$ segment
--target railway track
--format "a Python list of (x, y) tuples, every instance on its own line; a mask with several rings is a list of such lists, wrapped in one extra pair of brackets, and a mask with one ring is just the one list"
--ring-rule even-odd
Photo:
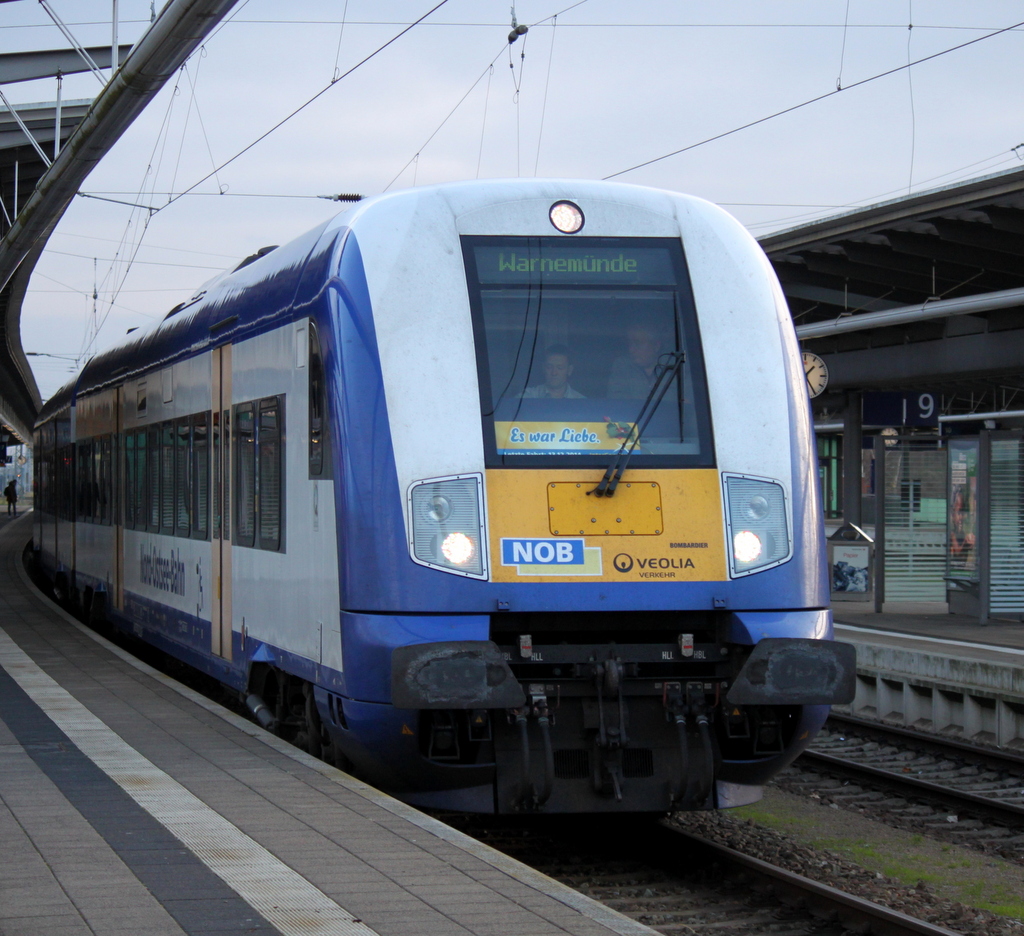
[(791, 872), (675, 826), (670, 820), (637, 824), (637, 820), (558, 818), (511, 819), (461, 815), (440, 817), (469, 834), (659, 932), (695, 936), (759, 936), (769, 931), (775, 936), (836, 936), (850, 932), (892, 936), (954, 936), (952, 931)]
[(997, 846), (1009, 857), (1024, 858), (1024, 758), (1017, 754), (862, 721), (844, 718), (832, 720), (813, 745), (778, 781), (781, 787), (829, 797), (832, 802), (878, 813), (881, 819), (926, 827), (926, 831), (944, 830), (965, 841)]

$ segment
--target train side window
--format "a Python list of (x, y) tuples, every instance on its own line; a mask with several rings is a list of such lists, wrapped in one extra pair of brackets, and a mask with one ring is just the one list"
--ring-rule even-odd
[(135, 507), (135, 529), (145, 530), (148, 516), (148, 502), (146, 444), (147, 435), (145, 430), (141, 430), (134, 433), (135, 437), (135, 493), (134, 497)]
[(98, 475), (99, 509), (98, 522), (108, 526), (112, 525), (114, 517), (113, 502), (113, 440), (110, 434), (104, 436), (99, 440), (98, 451)]
[(324, 363), (318, 332), (315, 326), (310, 321), (309, 336), (309, 368), (308, 372), (309, 424), (309, 474), (311, 478), (330, 478), (329, 426), (327, 396)]
[(160, 429), (158, 425), (148, 428), (148, 473), (147, 492), (148, 514), (148, 529), (152, 532), (158, 532), (160, 525)]
[(283, 409), (281, 398), (276, 397), (261, 400), (259, 404), (259, 422), (258, 449), (259, 455), (258, 488), (259, 548), (278, 551), (281, 545), (282, 509), (282, 424)]
[(230, 467), (231, 409), (223, 409), (222, 414), (221, 426), (222, 448), (222, 481), (219, 491), (222, 501), (220, 516), (222, 527), (220, 537), (225, 540), (231, 541), (231, 474)]
[(127, 431), (124, 436), (123, 500), (124, 506), (123, 526), (128, 529), (134, 529), (135, 525), (137, 489), (135, 474), (136, 469), (135, 446), (136, 433), (132, 431)]
[(160, 454), (159, 461), (160, 485), (159, 532), (172, 536), (174, 530), (174, 454), (175, 450), (174, 439), (174, 427), (172, 421), (166, 421), (160, 425)]
[(103, 441), (99, 438), (95, 438), (92, 444), (92, 522), (101, 523), (105, 521), (104, 510), (103, 485), (103, 471), (101, 449)]
[(188, 417), (176, 419), (174, 432), (175, 444), (175, 533), (181, 536), (190, 536), (190, 513), (191, 501), (190, 478), (190, 421)]
[(201, 413), (193, 416), (192, 459), (193, 474), (192, 479), (192, 534), (194, 538), (207, 539), (209, 534), (210, 449), (208, 431), (209, 413)]
[(244, 403), (235, 406), (235, 428), (234, 432), (235, 448), (235, 543), (242, 546), (255, 546), (256, 474), (256, 465), (254, 413), (253, 403)]
[(77, 442), (77, 488), (78, 492), (77, 519), (84, 522), (92, 522), (94, 497), (93, 496), (93, 478), (92, 439)]

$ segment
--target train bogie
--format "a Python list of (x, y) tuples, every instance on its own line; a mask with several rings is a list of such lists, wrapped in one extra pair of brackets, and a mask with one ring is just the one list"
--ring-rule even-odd
[(239, 694), (262, 725), (412, 802), (449, 808), (503, 811), (645, 811), (739, 805), (808, 744), (832, 702), (848, 697), (853, 677), (850, 649), (832, 642), (809, 417), (793, 330), (776, 280), (754, 241), (726, 214), (698, 199), (601, 182), (526, 181), (446, 185), (372, 199), (291, 244), (264, 252), (211, 283), (149, 334), (94, 359), (42, 412), (37, 435), (40, 492), (36, 535), (40, 559), (64, 597), (211, 674)]

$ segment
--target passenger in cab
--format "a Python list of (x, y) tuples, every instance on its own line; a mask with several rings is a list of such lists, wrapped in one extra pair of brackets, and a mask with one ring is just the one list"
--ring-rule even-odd
[(629, 326), (626, 333), (628, 355), (613, 360), (608, 386), (608, 397), (614, 399), (646, 399), (657, 377), (656, 369), (661, 355), (670, 350), (663, 331), (652, 321), (641, 320)]
[(585, 396), (572, 388), (568, 381), (574, 371), (568, 348), (560, 343), (547, 347), (544, 368), (545, 382), (540, 385), (526, 388), (522, 398), (552, 398), (581, 399)]

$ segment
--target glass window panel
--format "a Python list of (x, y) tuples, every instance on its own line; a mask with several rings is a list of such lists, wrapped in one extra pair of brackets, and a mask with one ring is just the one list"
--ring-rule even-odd
[(177, 534), (187, 536), (190, 531), (190, 509), (191, 503), (189, 452), (190, 430), (189, 419), (185, 417), (178, 420), (175, 425), (175, 527)]
[(259, 510), (260, 548), (276, 550), (280, 548), (282, 511), (281, 432), (281, 408), (279, 397), (261, 401), (259, 412)]
[(160, 429), (160, 500), (159, 527), (161, 531), (168, 534), (173, 533), (174, 527), (174, 462), (175, 440), (174, 426), (172, 422), (168, 421), (161, 424)]
[(192, 525), (193, 536), (206, 539), (209, 531), (210, 452), (208, 433), (208, 414), (202, 413), (193, 417), (193, 437), (192, 441), (193, 463), (192, 491), (193, 495)]
[(327, 433), (327, 405), (324, 366), (317, 329), (311, 323), (309, 337), (309, 384), (308, 388), (309, 402), (309, 473), (311, 477), (324, 477), (325, 473), (328, 440)]
[(136, 480), (138, 493), (137, 498), (137, 528), (145, 530), (150, 521), (150, 507), (152, 499), (150, 466), (152, 462), (152, 450), (148, 448), (147, 441), (150, 437), (145, 430), (141, 430), (137, 433), (136, 442)]
[(98, 490), (99, 494), (99, 509), (98, 522), (108, 525), (113, 523), (113, 477), (112, 436), (106, 435), (99, 440), (99, 456), (98, 460), (99, 474)]
[(92, 472), (93, 468), (92, 451), (92, 440), (82, 440), (77, 443), (78, 461), (77, 472), (78, 502), (77, 511), (78, 519), (85, 522), (92, 522), (94, 500)]
[(92, 488), (92, 518), (94, 523), (103, 522), (104, 516), (103, 489), (103, 474), (101, 456), (101, 441), (97, 438), (93, 443)]
[(135, 432), (127, 432), (124, 437), (124, 527), (132, 529), (135, 525), (136, 503), (137, 492), (136, 479)]
[(236, 543), (245, 546), (254, 546), (255, 536), (256, 466), (254, 413), (252, 402), (235, 407), (235, 437), (236, 487), (235, 494), (236, 516)]
[(221, 537), (226, 540), (231, 540), (231, 473), (230, 466), (231, 412), (228, 408), (222, 412), (222, 437), (223, 441), (222, 450), (223, 465), (222, 474), (222, 498), (223, 508), (221, 514), (222, 523), (223, 527)]
[(482, 411), (489, 464), (605, 465), (641, 431), (631, 465), (713, 465), (707, 397), (695, 310), (682, 245), (674, 238), (464, 237), (463, 242), (479, 360)]

